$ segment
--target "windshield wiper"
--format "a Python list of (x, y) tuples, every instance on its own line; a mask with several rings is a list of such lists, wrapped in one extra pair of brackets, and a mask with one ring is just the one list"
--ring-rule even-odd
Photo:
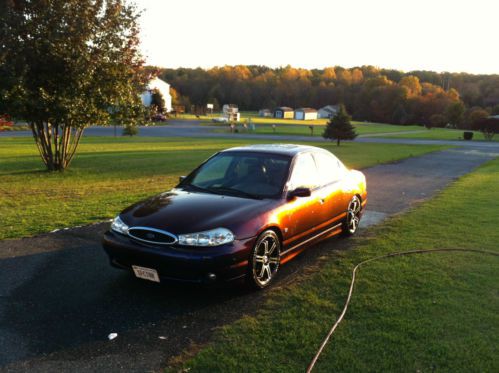
[(219, 194), (222, 193), (226, 193), (245, 197), (253, 199), (262, 199), (262, 197), (257, 195), (240, 190), (228, 187), (211, 187), (213, 188), (209, 188), (209, 190)]

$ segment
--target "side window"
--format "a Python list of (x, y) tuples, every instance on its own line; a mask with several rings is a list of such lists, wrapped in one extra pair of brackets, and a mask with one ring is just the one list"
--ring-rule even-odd
[(294, 164), (293, 170), (290, 179), (288, 183), (288, 189), (291, 190), (295, 189), (299, 187), (307, 187), (313, 189), (319, 185), (318, 175), (316, 165), (311, 153), (299, 154)]
[(325, 185), (333, 182), (341, 178), (344, 171), (344, 167), (338, 159), (334, 156), (319, 152), (314, 154), (315, 159), (317, 164), (320, 185)]

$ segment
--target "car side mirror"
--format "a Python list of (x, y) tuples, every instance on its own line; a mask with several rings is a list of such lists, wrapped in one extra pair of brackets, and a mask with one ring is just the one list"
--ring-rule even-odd
[(179, 182), (182, 183), (186, 178), (186, 176), (180, 176), (179, 178)]
[(293, 190), (288, 193), (288, 199), (290, 199), (296, 197), (307, 197), (311, 196), (311, 190), (310, 188), (300, 187)]

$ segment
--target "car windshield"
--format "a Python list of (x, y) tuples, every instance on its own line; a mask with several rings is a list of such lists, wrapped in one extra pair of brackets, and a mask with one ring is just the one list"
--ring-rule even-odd
[(252, 152), (241, 152), (226, 152), (220, 153), (209, 160), (196, 171), (187, 178), (180, 186), (185, 187), (189, 186), (196, 189), (212, 193), (237, 196), (247, 198), (274, 198), (280, 196), (285, 182), (287, 178), (290, 161), (290, 157), (272, 154), (263, 154)]

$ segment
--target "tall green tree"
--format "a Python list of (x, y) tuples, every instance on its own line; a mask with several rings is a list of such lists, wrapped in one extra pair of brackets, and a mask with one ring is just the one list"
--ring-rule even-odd
[(0, 111), (28, 122), (42, 159), (49, 170), (63, 170), (68, 167), (74, 156), (85, 127), (92, 125), (105, 125), (111, 122), (131, 125), (143, 118), (140, 94), (144, 89), (147, 78), (143, 68), (143, 60), (139, 52), (139, 37), (138, 18), (140, 14), (134, 5), (121, 0), (1, 0), (0, 8)]
[(448, 122), (449, 123), (455, 127), (459, 127), (463, 121), (465, 108), (462, 102), (455, 102), (448, 106), (445, 113), (446, 118)]
[(323, 137), (326, 139), (337, 140), (337, 146), (340, 146), (340, 140), (354, 140), (357, 136), (355, 129), (351, 123), (351, 118), (348, 114), (346, 110), (344, 105), (340, 105), (339, 111), (330, 120), (327, 124), (323, 134)]
[(161, 93), (158, 89), (154, 89), (152, 93), (151, 100), (151, 106), (155, 112), (160, 113), (162, 114), (165, 110), (165, 101), (162, 94)]

